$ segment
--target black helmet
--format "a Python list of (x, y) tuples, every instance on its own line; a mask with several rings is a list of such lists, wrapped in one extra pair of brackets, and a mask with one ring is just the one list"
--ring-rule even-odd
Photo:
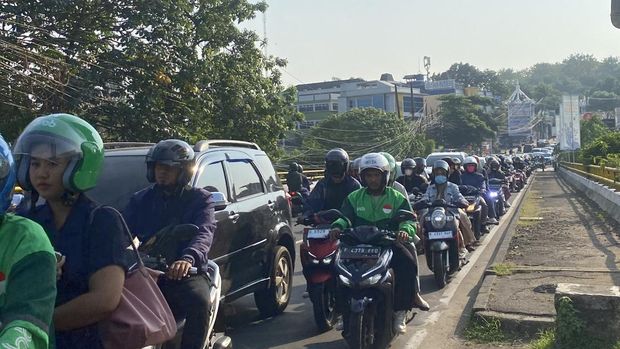
[(493, 170), (499, 170), (500, 166), (500, 163), (495, 159), (491, 159), (489, 163), (489, 168), (491, 168)]
[(342, 177), (347, 173), (348, 169), (349, 161), (349, 157), (346, 151), (340, 148), (336, 148), (327, 152), (325, 159), (325, 168), (326, 176), (330, 176), (334, 175)]
[(442, 160), (438, 160), (434, 163), (433, 168), (433, 173), (438, 169), (442, 169), (446, 171), (447, 174), (449, 171), (449, 165), (446, 161)]
[(426, 160), (426, 159), (421, 157), (417, 157), (413, 159), (417, 167), (427, 167)]
[(296, 162), (292, 162), (289, 166), (289, 171), (294, 172), (298, 172), (299, 170), (299, 166)]
[(178, 179), (178, 185), (187, 185), (191, 179), (194, 170), (195, 162), (195, 154), (191, 146), (187, 143), (181, 140), (173, 139), (167, 139), (159, 142), (150, 149), (146, 155), (147, 173), (147, 180), (152, 183), (155, 182), (155, 164), (160, 163), (174, 167), (182, 169)]
[(303, 168), (301, 164), (297, 164), (297, 172), (302, 173), (303, 173)]
[(405, 169), (411, 169), (415, 168), (416, 164), (414, 160), (410, 158), (407, 158), (403, 159), (400, 166), (401, 166), (401, 170), (403, 173), (403, 174), (405, 173)]
[(456, 165), (460, 165), (461, 163), (461, 162), (460, 158), (456, 157), (454, 157), (453, 159), (452, 157), (452, 162)]
[(455, 163), (453, 161), (451, 157), (446, 157), (441, 159), (441, 160), (445, 161), (450, 167), (454, 166)]

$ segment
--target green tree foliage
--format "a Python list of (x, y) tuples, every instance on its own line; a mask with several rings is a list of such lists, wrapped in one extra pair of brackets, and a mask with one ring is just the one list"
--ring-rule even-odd
[(63, 1), (22, 0), (3, 2), (0, 6), (0, 60), (2, 104), (0, 111), (0, 129), (6, 130), (8, 138), (14, 138), (22, 125), (36, 115), (59, 111), (75, 113), (94, 123), (102, 132), (107, 140), (133, 140), (154, 141), (170, 137), (180, 137), (191, 140), (220, 137), (254, 141), (273, 154), (278, 139), (298, 115), (293, 107), (295, 90), (285, 90), (281, 83), (278, 68), (286, 64), (283, 60), (264, 57), (256, 43), (259, 39), (254, 32), (242, 29), (236, 24), (253, 18), (256, 12), (266, 10), (266, 5), (261, 2), (254, 4), (244, 0), (225, 2), (214, 0), (171, 0), (149, 1), (113, 0), (91, 1), (87, 0)]
[(495, 121), (481, 109), (482, 107), (473, 103), (478, 99), (452, 95), (446, 95), (441, 97), (442, 102), (440, 112), (440, 125), (431, 131), (435, 139), (439, 139), (441, 143), (450, 148), (461, 148), (469, 145), (478, 146), (486, 139), (492, 138), (494, 134)]
[(318, 124), (318, 126), (312, 129), (304, 141), (301, 155), (305, 161), (314, 164), (320, 164), (323, 160), (326, 152), (331, 149), (339, 147), (345, 149), (353, 159), (369, 152), (377, 152), (384, 151), (389, 153), (399, 160), (405, 157), (423, 156), (425, 138), (415, 129), (414, 124), (399, 118), (395, 113), (387, 113), (381, 110), (372, 108), (364, 109), (356, 109), (340, 114), (332, 116)]
[(490, 70), (481, 71), (476, 67), (468, 63), (459, 63), (454, 63), (447, 71), (433, 76), (433, 80), (454, 79), (465, 87), (477, 87), (486, 89), (502, 97), (508, 97), (511, 91), (510, 86), (503, 80), (502, 80), (497, 72)]
[(599, 116), (595, 115), (589, 120), (582, 120), (580, 127), (580, 134), (581, 144), (585, 146), (591, 143), (596, 139), (600, 137), (605, 135), (610, 132)]
[(584, 163), (592, 164), (595, 157), (609, 158), (612, 157), (617, 157), (620, 153), (620, 131), (608, 132), (584, 146), (581, 153)]

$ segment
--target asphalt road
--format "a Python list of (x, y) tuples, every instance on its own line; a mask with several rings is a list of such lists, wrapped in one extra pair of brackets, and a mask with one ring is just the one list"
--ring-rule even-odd
[[(334, 330), (323, 333), (319, 333), (314, 322), (310, 300), (302, 297), (306, 285), (299, 259), (297, 257), (293, 282), (293, 292), (289, 305), (283, 314), (272, 318), (261, 318), (255, 306), (251, 295), (242, 298), (226, 306), (228, 329), (228, 335), (232, 337), (234, 349), (284, 348), (290, 349), (303, 348), (318, 348), (325, 349), (346, 348), (347, 346), (340, 333)], [(483, 246), (471, 255), (472, 261), (456, 274), (445, 289), (437, 289), (432, 272), (427, 268), (425, 256), (419, 256), (421, 290), (424, 298), (431, 306), (431, 312), (422, 312), (418, 310), (414, 319), (409, 323), (407, 334), (395, 338), (392, 344), (393, 348), (415, 347), (415, 343), (424, 339), (420, 330), (430, 323), (436, 322), (441, 313), (437, 310), (450, 306), (450, 302), (461, 282), (472, 268), (485, 268), (487, 260), (476, 261), (482, 249), (495, 248), (496, 241), (490, 246), (487, 242), (490, 237), (504, 233), (495, 227), (489, 236), (483, 236)], [(294, 231), (298, 241), (296, 247), (298, 251), (302, 227), (297, 226)], [(458, 289), (458, 293), (471, 292), (470, 289)], [(514, 193), (510, 201), (516, 197)]]

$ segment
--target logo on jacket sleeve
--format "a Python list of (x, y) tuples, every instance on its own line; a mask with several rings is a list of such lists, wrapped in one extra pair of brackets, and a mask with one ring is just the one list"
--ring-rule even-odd
[(383, 212), (386, 214), (390, 214), (392, 212), (393, 208), (390, 204), (385, 204), (383, 207)]
[(0, 296), (4, 294), (6, 290), (6, 277), (4, 273), (0, 272)]

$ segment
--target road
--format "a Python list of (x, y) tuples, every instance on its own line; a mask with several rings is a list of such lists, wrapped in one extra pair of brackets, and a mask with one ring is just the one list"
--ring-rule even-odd
[[(289, 349), (304, 348), (317, 348), (326, 349), (347, 347), (340, 333), (334, 330), (323, 333), (319, 333), (315, 325), (312, 313), (312, 305), (309, 299), (302, 297), (306, 285), (301, 266), (297, 257), (293, 285), (293, 293), (289, 304), (284, 313), (274, 318), (262, 319), (256, 309), (251, 295), (240, 299), (226, 306), (227, 322), (229, 327), (228, 334), (233, 340), (233, 344), (236, 349), (285, 348)], [(456, 326), (466, 305), (475, 295), (475, 290), (491, 256), (507, 225), (504, 223), (492, 229), (491, 233), (483, 237), (483, 245), (470, 255), (471, 261), (459, 272), (454, 275), (450, 283), (443, 289), (438, 289), (431, 271), (427, 268), (424, 256), (419, 256), (421, 290), (424, 297), (432, 307), (430, 312), (418, 312), (413, 320), (409, 323), (407, 334), (397, 337), (393, 342), (392, 348), (418, 348), (442, 317), (450, 317), (453, 323), (450, 327)], [(301, 237), (301, 227), (296, 227), (295, 232), (298, 242), (296, 246), (298, 248)], [(516, 195), (512, 196), (511, 201), (515, 199)]]

